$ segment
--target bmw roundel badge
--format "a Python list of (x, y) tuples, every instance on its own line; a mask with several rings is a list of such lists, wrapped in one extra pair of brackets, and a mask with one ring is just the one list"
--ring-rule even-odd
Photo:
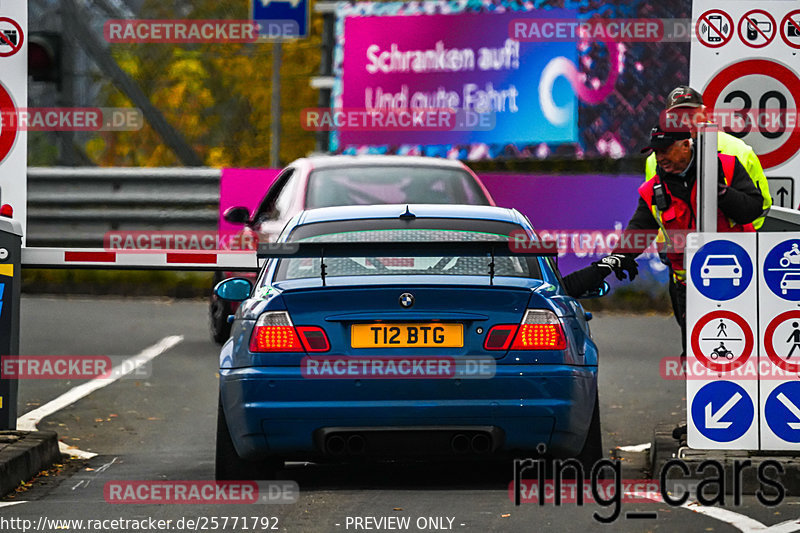
[(400, 305), (405, 308), (409, 308), (413, 306), (415, 300), (412, 294), (407, 292), (400, 295), (399, 300)]

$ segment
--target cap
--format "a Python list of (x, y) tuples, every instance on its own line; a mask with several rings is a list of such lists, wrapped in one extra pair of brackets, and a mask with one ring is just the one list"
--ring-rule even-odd
[(662, 149), (667, 148), (677, 141), (691, 138), (690, 131), (666, 131), (659, 126), (657, 126), (652, 128), (650, 135), (650, 141), (648, 145), (641, 150), (641, 153), (645, 153), (651, 150)]
[(667, 97), (665, 110), (670, 112), (673, 108), (684, 107), (701, 107), (703, 103), (702, 95), (691, 87), (682, 85), (677, 87), (671, 91)]

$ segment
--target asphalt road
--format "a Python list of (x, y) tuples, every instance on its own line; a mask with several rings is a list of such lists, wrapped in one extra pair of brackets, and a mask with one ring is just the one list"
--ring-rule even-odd
[[(40, 421), (39, 429), (54, 429), (65, 443), (100, 455), (83, 464), (75, 461), (67, 469), (15, 497), (16, 505), (0, 504), (0, 531), (21, 531), (22, 522), (2, 522), (9, 519), (29, 520), (43, 531), (88, 531), (73, 524), (60, 528), (39, 518), (88, 520), (124, 518), (173, 520), (170, 530), (247, 531), (273, 530), (296, 532), (379, 531), (594, 531), (603, 527), (591, 514), (609, 515), (612, 510), (592, 505), (543, 506), (527, 503), (516, 508), (509, 496), (510, 464), (432, 464), (349, 466), (290, 464), (278, 477), (300, 484), (299, 502), (282, 505), (116, 505), (105, 503), (103, 489), (108, 480), (213, 480), (217, 390), (217, 347), (208, 339), (205, 302), (25, 297), (22, 306), (22, 353), (41, 355), (67, 354), (132, 356), (170, 336), (181, 335), (183, 340), (152, 360), (146, 377), (117, 380)], [(684, 382), (662, 379), (659, 373), (660, 358), (679, 354), (678, 329), (670, 315), (596, 315), (591, 325), (601, 352), (600, 402), (606, 455), (623, 457), (623, 478), (643, 477), (644, 453), (621, 453), (616, 447), (649, 442), (656, 423), (677, 422), (684, 417)], [(608, 531), (737, 531), (758, 525), (752, 519), (770, 525), (800, 517), (800, 501), (792, 497), (776, 508), (766, 508), (748, 496), (742, 505), (714, 517), (660, 503), (624, 503), (621, 516)], [(30, 412), (83, 382), (24, 380), (20, 387), (20, 414)], [(228, 521), (226, 528), (213, 529), (210, 519), (228, 517), (276, 517), (254, 525)], [(379, 528), (366, 517), (409, 518), (409, 527), (404, 529)], [(657, 512), (655, 519), (625, 519), (625, 512)], [(177, 528), (178, 519), (209, 519), (193, 527)], [(795, 531), (790, 523), (780, 531)], [(122, 531), (109, 527), (101, 531)]]

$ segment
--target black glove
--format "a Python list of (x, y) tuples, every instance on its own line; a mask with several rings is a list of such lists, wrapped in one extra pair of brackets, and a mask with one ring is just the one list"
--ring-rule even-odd
[(594, 265), (591, 265), (569, 274), (563, 277), (565, 291), (570, 297), (579, 298), (590, 291), (598, 289), (603, 286), (605, 277), (610, 271), (605, 268), (601, 268)]
[(626, 279), (626, 274), (632, 282), (638, 274), (638, 266), (635, 260), (628, 256), (623, 254), (611, 254), (591, 264), (596, 267), (603, 269), (607, 269), (606, 276), (613, 271), (618, 280)]

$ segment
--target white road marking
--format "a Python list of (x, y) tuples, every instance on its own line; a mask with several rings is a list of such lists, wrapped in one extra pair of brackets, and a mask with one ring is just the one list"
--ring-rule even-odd
[(17, 505), (21, 504), (28, 503), (27, 501), (16, 501), (14, 502), (0, 502), (0, 508)]
[(634, 445), (622, 446), (618, 447), (619, 450), (627, 452), (643, 452), (649, 450), (651, 447), (651, 443), (642, 443), (644, 444)]
[(748, 516), (731, 511), (723, 508), (703, 506), (695, 502), (683, 504), (681, 507), (710, 517), (729, 524), (745, 533), (791, 533), (796, 531), (800, 531), (800, 519), (789, 520), (769, 527)]
[[(800, 530), (800, 518), (786, 521), (780, 523), (769, 527), (762, 523), (750, 517), (724, 508), (709, 506), (704, 506), (695, 501), (682, 504), (680, 507), (732, 525), (744, 533), (792, 533)], [(624, 493), (638, 499), (647, 500), (659, 503), (665, 503), (660, 495), (654, 498), (652, 493), (642, 492), (628, 492)]]
[[(108, 469), (117, 461), (118, 457), (114, 457), (111, 461), (102, 465), (94, 471), (92, 475), (92, 479), (86, 480), (85, 485), (83, 485), (83, 488), (87, 488), (94, 479), (101, 473)], [(77, 488), (77, 484), (73, 489)]]
[[(111, 370), (111, 378), (97, 378), (77, 386), (44, 405), (22, 416), (17, 419), (17, 429), (21, 431), (36, 431), (38, 423), (43, 419), (72, 404), (94, 392), (114, 382), (123, 376), (132, 372), (176, 345), (184, 339), (183, 335), (167, 336), (155, 344), (143, 350), (138, 354), (123, 361)], [(86, 459), (94, 457), (97, 453), (87, 452), (59, 442), (60, 452)]]

